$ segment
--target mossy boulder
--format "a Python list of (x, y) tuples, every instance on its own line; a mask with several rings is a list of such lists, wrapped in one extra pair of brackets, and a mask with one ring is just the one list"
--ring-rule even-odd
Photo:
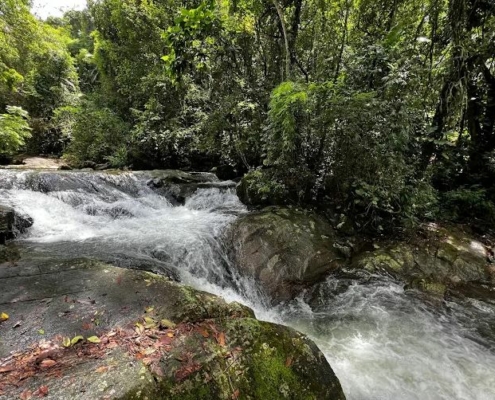
[[(31, 396), (52, 399), (149, 399), (338, 399), (345, 399), (339, 382), (325, 358), (312, 341), (303, 335), (289, 328), (256, 320), (251, 309), (236, 303), (227, 303), (219, 297), (175, 283), (162, 276), (142, 271), (122, 269), (96, 261), (82, 259), (59, 261), (21, 259), (14, 265), (0, 269), (0, 277), (5, 286), (0, 293), (1, 312), (9, 315), (9, 319), (0, 323), (0, 400)], [(80, 335), (82, 339), (64, 348), (64, 338), (70, 339)]]
[(275, 303), (290, 299), (297, 295), (301, 290), (321, 280), (328, 274), (345, 264), (350, 255), (350, 247), (344, 242), (338, 241), (330, 224), (322, 217), (310, 212), (287, 208), (269, 207), (259, 212), (251, 213), (240, 218), (233, 224), (228, 233), (229, 242), (233, 251), (233, 257), (241, 273), (245, 276), (251, 277), (260, 282), (264, 290)]
[(458, 287), (471, 283), (490, 285), (495, 283), (494, 277), (491, 273), (487, 250), (483, 244), (468, 233), (454, 227), (445, 228), (434, 224), (430, 224), (424, 228), (422, 237), (419, 235), (407, 242), (380, 243), (375, 245), (375, 249), (362, 252), (353, 258), (352, 267), (360, 269), (364, 269), (370, 272), (379, 272), (389, 274), (406, 282), (408, 288), (419, 289), (434, 295), (441, 297)]

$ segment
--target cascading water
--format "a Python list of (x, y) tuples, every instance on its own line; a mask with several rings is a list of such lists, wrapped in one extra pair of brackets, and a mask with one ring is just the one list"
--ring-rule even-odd
[(60, 258), (94, 257), (132, 268), (143, 268), (167, 274), (199, 289), (220, 295), (229, 300), (240, 301), (254, 308), (259, 318), (289, 325), (306, 333), (313, 338), (328, 358), (350, 400), (454, 399), (495, 400), (495, 309), (486, 303), (470, 302), (429, 305), (414, 294), (405, 292), (401, 285), (384, 277), (377, 277), (367, 283), (351, 282), (343, 289), (333, 290), (341, 283), (332, 277), (290, 303), (269, 308), (256, 284), (239, 276), (229, 260), (221, 239), (224, 229), (245, 209), (231, 189), (207, 188), (199, 189), (182, 205), (176, 206), (147, 185), (151, 177), (146, 173), (126, 173), (118, 174), (74, 172), (64, 173), (0, 171), (0, 203), (14, 206), (18, 212), (27, 214), (34, 219), (34, 225), (17, 241), (25, 258)]

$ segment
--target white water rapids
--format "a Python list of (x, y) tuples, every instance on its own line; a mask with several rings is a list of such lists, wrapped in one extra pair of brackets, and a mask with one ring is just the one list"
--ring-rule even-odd
[(306, 333), (314, 339), (326, 356), (337, 375), (349, 400), (429, 400), (444, 399), (495, 400), (495, 309), (488, 304), (473, 301), (449, 302), (440, 305), (428, 304), (413, 292), (405, 292), (401, 285), (384, 277), (377, 277), (366, 284), (351, 280), (344, 285), (336, 278), (330, 278), (290, 303), (270, 308), (259, 293), (255, 283), (240, 277), (228, 258), (228, 252), (222, 240), (222, 233), (239, 214), (247, 212), (231, 189), (200, 189), (181, 206), (174, 206), (146, 184), (150, 177), (145, 173), (127, 173), (117, 174), (73, 172), (55, 173), (0, 171), (0, 203), (14, 206), (17, 211), (31, 216), (35, 222), (26, 234), (17, 239), (24, 254), (39, 257), (94, 257), (132, 268), (143, 268), (175, 276), (180, 280), (199, 289), (217, 294), (231, 301), (239, 301), (253, 308), (259, 318), (288, 325)]

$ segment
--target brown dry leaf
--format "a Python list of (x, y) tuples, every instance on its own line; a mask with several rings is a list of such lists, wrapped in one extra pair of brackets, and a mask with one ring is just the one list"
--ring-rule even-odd
[(168, 336), (164, 336), (159, 339), (159, 343), (161, 343), (163, 345), (170, 345), (172, 341), (172, 338)]
[(38, 397), (46, 397), (48, 394), (49, 390), (47, 386), (45, 385), (41, 385), (35, 393)]
[(200, 328), (199, 333), (200, 331), (200, 333), (204, 338), (208, 338), (209, 336), (209, 334), (207, 330), (205, 329), (207, 328)]
[(101, 366), (97, 368), (96, 371), (98, 373), (103, 373), (107, 371), (108, 371), (109, 367), (107, 366)]
[(217, 341), (220, 346), (225, 347), (225, 336), (224, 332), (220, 332), (217, 336)]
[(172, 332), (168, 332), (167, 335), (169, 338), (173, 338), (174, 337), (174, 333)]
[(43, 368), (50, 368), (57, 364), (57, 362), (51, 359), (45, 359), (40, 363), (40, 367)]
[(106, 346), (109, 349), (113, 349), (119, 347), (118, 343), (114, 341), (109, 342)]
[(291, 366), (293, 362), (293, 358), (291, 357), (287, 357), (285, 364), (286, 367), (290, 367)]
[(234, 400), (238, 399), (238, 398), (240, 394), (240, 392), (238, 388), (237, 390), (235, 390), (231, 397)]
[(143, 358), (142, 361), (144, 365), (148, 366), (152, 363), (152, 359), (147, 357), (148, 358)]
[(163, 372), (162, 368), (158, 365), (154, 364), (152, 364), (150, 368), (152, 373), (157, 376), (159, 377), (163, 377), (166, 375)]
[(21, 400), (29, 400), (31, 399), (33, 395), (32, 391), (28, 390), (26, 390), (22, 392), (19, 397), (20, 399)]
[(10, 372), (15, 370), (15, 367), (11, 366), (3, 366), (5, 367), (0, 367), (0, 373), (5, 373)]

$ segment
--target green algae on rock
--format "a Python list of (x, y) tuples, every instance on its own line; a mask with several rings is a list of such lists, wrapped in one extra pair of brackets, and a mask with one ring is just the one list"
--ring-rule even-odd
[(352, 266), (359, 269), (364, 269), (370, 272), (384, 272), (406, 282), (406, 287), (418, 289), (433, 295), (441, 297), (453, 290), (468, 283), (487, 284), (493, 284), (495, 281), (490, 273), (488, 261), (488, 254), (483, 244), (470, 235), (457, 228), (451, 227), (447, 229), (430, 223), (426, 230), (426, 239), (421, 240), (417, 237), (409, 242), (395, 242), (382, 244), (379, 248), (358, 254), (352, 261)]
[[(0, 301), (11, 318), (0, 326), (0, 367), (14, 369), (0, 375), (0, 400), (18, 398), (24, 392), (34, 393), (41, 387), (47, 386), (47, 399), (161, 399), (265, 399), (269, 398), (312, 399), (345, 399), (340, 383), (323, 355), (312, 341), (292, 329), (254, 319), (253, 310), (236, 303), (227, 303), (219, 297), (184, 286), (152, 273), (118, 268), (101, 262), (83, 259), (59, 261), (21, 259), (17, 264), (8, 268), (8, 273), (2, 278), (7, 287), (0, 295)], [(62, 347), (62, 337), (99, 336), (101, 343), (91, 343), (86, 340), (68, 348)], [(44, 349), (49, 349), (53, 367), (43, 368)], [(160, 327), (160, 320), (167, 320), (166, 326)]]

